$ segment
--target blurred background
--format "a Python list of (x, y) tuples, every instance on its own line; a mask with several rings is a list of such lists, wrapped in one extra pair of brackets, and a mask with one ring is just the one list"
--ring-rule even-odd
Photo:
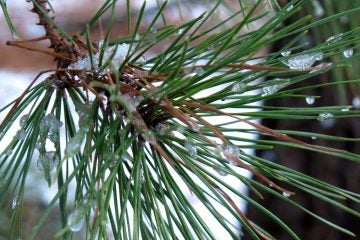
[[(266, 159), (292, 168), (342, 188), (359, 193), (360, 189), (360, 168), (359, 164), (329, 156), (302, 150), (278, 147), (274, 150), (259, 151), (255, 153)], [(15, 40), (8, 29), (4, 17), (0, 14), (0, 106), (19, 96), (40, 70), (51, 69), (55, 67), (53, 57), (32, 51), (28, 51), (6, 45), (6, 41)], [(289, 225), (303, 239), (348, 239), (348, 237), (325, 225), (310, 216), (271, 196), (264, 195), (264, 199), (260, 200), (254, 195), (253, 197)], [(64, 0), (50, 1), (56, 11), (56, 21), (67, 31), (72, 34), (79, 33), (104, 2), (99, 0), (80, 0), (76, 1)], [(262, 124), (273, 129), (300, 129), (321, 133), (346, 137), (360, 138), (360, 118), (335, 120), (327, 124), (322, 124), (317, 120), (292, 121), (268, 119), (264, 119)], [(49, 189), (40, 173), (35, 172), (29, 182), (29, 190), (34, 194), (28, 194), (24, 207), (25, 232), (30, 231), (45, 208), (56, 188)], [(23, 40), (39, 37), (44, 34), (43, 28), (35, 24), (38, 20), (36, 15), (30, 12), (31, 5), (23, 0), (11, 0), (7, 5), (15, 26)], [(307, 95), (320, 96), (315, 102), (313, 106), (340, 105), (348, 105), (360, 109), (360, 89), (358, 85), (346, 85), (336, 88), (325, 88), (309, 91)], [(360, 220), (342, 212), (314, 198), (308, 198), (306, 194), (297, 193), (295, 199), (305, 207), (313, 210), (322, 216), (360, 235)], [(289, 24), (302, 16), (313, 15), (313, 19), (317, 20), (345, 10), (360, 7), (360, 0), (347, 0), (343, 1), (333, 0), (310, 0), (303, 9), (284, 24)], [(318, 43), (324, 42), (328, 37), (360, 26), (360, 16), (352, 15), (351, 18), (344, 16), (339, 21), (313, 29), (302, 41), (310, 43), (305, 47), (310, 48)], [(169, 1), (170, 9), (167, 13), (174, 24), (198, 16), (206, 10), (206, 5), (199, 1), (182, 1), (182, 16), (179, 16), (177, 1)], [(307, 81), (314, 84), (351, 79), (358, 79), (360, 75), (360, 62), (353, 62), (351, 67), (336, 70)], [(288, 239), (288, 235), (282, 232), (278, 227), (255, 209), (250, 208), (246, 210), (249, 218), (272, 233), (278, 239)], [(119, 13), (114, 26), (113, 37), (127, 34), (127, 25), (125, 13), (125, 1), (119, 1), (117, 8)], [(341, 142), (327, 141), (323, 139), (313, 139), (313, 143), (347, 150), (351, 152), (360, 153), (360, 142)], [(52, 239), (54, 234), (59, 228), (60, 224), (57, 212), (53, 211), (49, 222), (39, 235), (39, 239)], [(263, 103), (272, 106), (307, 106), (303, 99), (298, 100), (282, 98), (278, 98)], [(0, 239), (5, 236), (9, 222), (8, 216), (0, 208)], [(95, 25), (91, 32), (91, 37), (94, 42), (103, 38), (100, 25)], [(282, 39), (265, 51), (278, 51), (290, 39)], [(26, 45), (35, 48), (47, 49), (48, 41), (43, 41)], [(142, 1), (131, 1), (134, 14), (141, 8)], [(147, 1), (148, 6), (153, 6), (155, 13), (158, 4), (154, 1)], [(283, 5), (287, 4), (287, 0), (278, 0), (279, 4)], [(230, 4), (238, 4), (238, 1), (224, 1)], [(261, 27), (261, 21), (251, 28)], [(9, 203), (13, 202), (14, 196), (9, 196)], [(246, 205), (242, 202), (238, 203), (244, 209)], [(101, 21), (107, 22), (106, 14)], [(151, 11), (148, 11), (148, 18), (151, 19)], [(360, 49), (360, 43), (353, 48)], [(241, 239), (251, 239), (245, 235)], [(264, 0), (264, 5), (271, 1)], [(244, 186), (237, 186), (245, 191)], [(223, 16), (227, 15), (226, 8)], [(218, 233), (221, 240), (222, 233)], [(197, 200), (193, 199), (195, 206)], [(252, 2), (247, 0), (243, 2)]]

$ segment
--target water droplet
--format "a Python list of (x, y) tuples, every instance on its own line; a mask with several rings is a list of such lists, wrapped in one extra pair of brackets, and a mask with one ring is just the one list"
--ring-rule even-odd
[(192, 141), (188, 139), (187, 141), (186, 139), (185, 145), (184, 145), (190, 156), (194, 158), (197, 156), (197, 149), (195, 145), (191, 142)]
[(272, 85), (267, 85), (263, 87), (262, 88), (262, 97), (267, 96), (274, 94), (281, 89), (289, 85), (289, 82), (282, 79), (275, 79), (267, 83)]
[(157, 33), (157, 29), (153, 27), (151, 27), (150, 30), (151, 33)]
[(274, 187), (274, 184), (273, 183), (269, 183), (269, 187)]
[(205, 70), (204, 72), (203, 68), (200, 67), (196, 67), (194, 71), (197, 75), (201, 75), (204, 74)]
[(291, 53), (291, 51), (290, 50), (286, 50), (286, 51), (281, 52), (281, 55), (285, 57), (290, 55)]
[(313, 140), (316, 140), (318, 138), (315, 136), (311, 136), (312, 141)]
[(287, 7), (286, 11), (289, 12), (295, 7), (293, 5), (289, 5), (291, 6)]
[(325, 12), (321, 4), (318, 0), (313, 0), (312, 2), (314, 11), (314, 15), (319, 18), (320, 17), (322, 17), (323, 16)]
[(21, 140), (25, 140), (26, 136), (26, 131), (23, 129), (19, 129), (21, 130), (18, 130), (15, 136), (15, 139)]
[(345, 112), (350, 110), (349, 106), (348, 108), (344, 108), (340, 110), (344, 112)]
[(334, 116), (333, 114), (326, 112), (324, 113), (320, 113), (318, 116), (317, 120), (322, 121), (328, 120), (333, 118)]
[(315, 101), (315, 97), (311, 96), (307, 96), (305, 99), (307, 104), (312, 105)]
[(179, 35), (183, 34), (184, 30), (183, 28), (179, 28), (177, 31), (178, 36)]
[(343, 36), (343, 34), (341, 33), (339, 34), (337, 34), (328, 38), (326, 41), (327, 44), (329, 45), (333, 44), (342, 40)]
[(291, 196), (291, 194), (287, 192), (283, 192), (282, 194), (284, 197), (288, 197), (287, 198)]
[(246, 83), (242, 82), (239, 82), (235, 83), (232, 87), (232, 91), (236, 92), (244, 90), (247, 86)]
[(69, 214), (68, 219), (68, 225), (70, 229), (72, 232), (76, 232), (80, 231), (85, 221), (84, 214), (85, 216), (85, 210), (81, 206), (76, 208)]
[(11, 209), (14, 210), (18, 205), (18, 196), (15, 196), (12, 201), (11, 205)]
[(282, 62), (291, 68), (289, 69), (307, 69), (311, 67), (316, 61), (319, 61), (323, 59), (323, 53), (321, 52), (315, 52), (317, 53), (304, 54), (293, 57), (290, 58), (285, 61)]
[(23, 127), (24, 127), (26, 122), (29, 118), (30, 117), (26, 114), (27, 115), (23, 115), (20, 119), (20, 126)]
[(355, 96), (357, 97), (354, 97), (352, 101), (352, 105), (355, 107), (353, 108), (360, 109), (360, 97), (359, 96)]
[(191, 129), (196, 132), (198, 132), (200, 129), (199, 125), (195, 123), (191, 123)]
[(351, 48), (344, 50), (343, 54), (346, 58), (350, 58), (353, 54), (353, 49)]

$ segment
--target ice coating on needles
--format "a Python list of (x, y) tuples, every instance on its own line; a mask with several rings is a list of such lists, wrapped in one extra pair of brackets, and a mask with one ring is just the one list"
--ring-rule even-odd
[(311, 67), (316, 61), (319, 61), (323, 59), (323, 53), (321, 52), (316, 52), (312, 53), (304, 54), (288, 58), (287, 60), (283, 61), (282, 62), (288, 66), (291, 68), (289, 69), (307, 69)]

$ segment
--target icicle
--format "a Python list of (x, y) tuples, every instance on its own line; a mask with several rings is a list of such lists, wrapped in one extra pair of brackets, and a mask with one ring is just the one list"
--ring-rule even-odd
[(343, 55), (347, 58), (350, 58), (353, 54), (353, 50), (354, 49), (350, 48), (348, 49), (347, 49), (343, 51)]
[(76, 208), (69, 214), (67, 224), (72, 232), (76, 232), (80, 231), (84, 224), (85, 220), (85, 211), (83, 207), (84, 206), (80, 206)]
[(311, 105), (315, 102), (315, 98), (312, 96), (307, 96), (305, 99), (307, 104)]
[(329, 45), (333, 44), (342, 40), (343, 36), (343, 34), (341, 33), (339, 34), (337, 34), (328, 38), (326, 41), (327, 44)]
[(311, 67), (316, 61), (319, 61), (323, 59), (323, 53), (321, 52), (315, 52), (317, 53), (304, 54), (293, 57), (290, 58), (285, 61), (282, 62), (290, 67), (290, 69), (307, 69)]
[(317, 119), (320, 121), (323, 121), (331, 119), (335, 116), (334, 115), (330, 113), (324, 112), (326, 113), (321, 113), (319, 114)]

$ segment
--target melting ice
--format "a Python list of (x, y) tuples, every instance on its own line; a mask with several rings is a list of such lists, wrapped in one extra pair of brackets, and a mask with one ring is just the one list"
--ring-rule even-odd
[(307, 69), (311, 67), (316, 61), (319, 61), (323, 59), (323, 53), (321, 52), (316, 52), (314, 53), (304, 54), (288, 58), (287, 60), (283, 61), (282, 62), (288, 66), (291, 68), (289, 69)]

